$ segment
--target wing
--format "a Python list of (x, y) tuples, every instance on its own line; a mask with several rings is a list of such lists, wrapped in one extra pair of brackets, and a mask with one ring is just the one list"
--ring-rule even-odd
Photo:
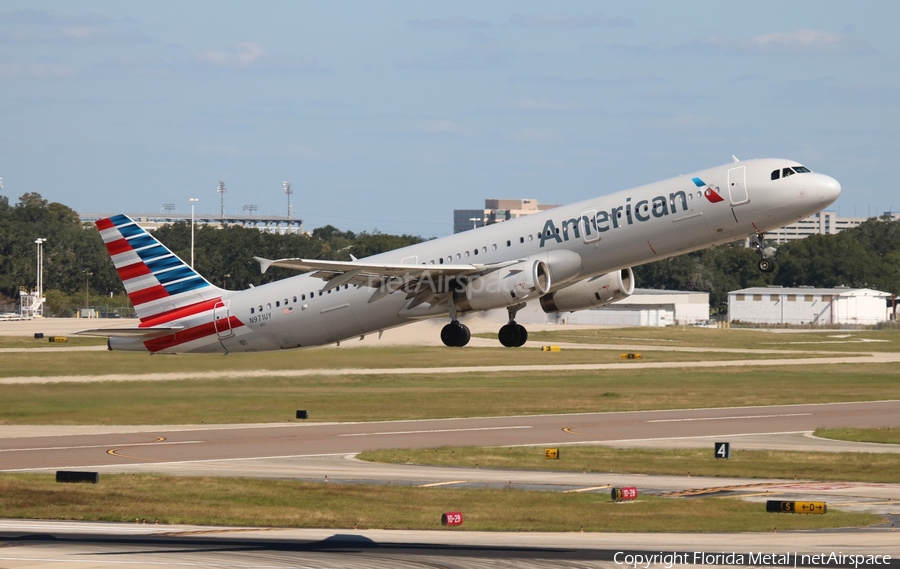
[[(348, 284), (370, 287), (376, 289), (369, 302), (399, 291), (405, 292), (408, 298), (415, 298), (410, 308), (426, 302), (435, 303), (443, 301), (451, 293), (442, 284), (446, 284), (459, 277), (484, 274), (515, 262), (515, 261), (487, 265), (481, 264), (458, 264), (436, 265), (412, 264), (376, 264), (356, 261), (344, 262), (323, 260), (295, 259), (272, 260), (256, 257), (263, 273), (270, 267), (281, 267), (306, 272), (311, 272), (313, 277), (321, 278), (326, 282), (321, 290), (323, 292)], [(420, 286), (426, 283), (438, 286)]]
[(89, 329), (75, 332), (75, 335), (98, 337), (124, 337), (139, 338), (147, 340), (166, 335), (173, 334), (185, 328), (181, 326), (176, 327), (128, 328), (107, 328)]

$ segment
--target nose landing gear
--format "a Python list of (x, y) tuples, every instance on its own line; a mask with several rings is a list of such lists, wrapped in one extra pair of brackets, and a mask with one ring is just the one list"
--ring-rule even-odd
[(767, 256), (774, 249), (765, 247), (764, 232), (759, 232), (755, 235), (756, 239), (755, 248), (760, 257), (758, 264), (758, 269), (764, 273), (772, 273), (775, 269), (775, 262)]

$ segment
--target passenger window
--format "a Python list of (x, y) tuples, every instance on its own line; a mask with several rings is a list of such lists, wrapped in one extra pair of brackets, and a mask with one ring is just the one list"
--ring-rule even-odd
[(280, 301), (276, 301), (276, 307), (280, 307), (280, 303), (281, 305)]
[(528, 235), (528, 240), (531, 241), (533, 241), (534, 236), (531, 234)]
[(255, 313), (255, 310), (252, 306), (250, 309), (250, 313), (253, 314)]
[(271, 303), (267, 303), (267, 309), (271, 309), (272, 308), (272, 304)]
[(288, 298), (284, 299), (284, 305), (287, 306), (288, 304), (288, 299), (286, 299)]
[(524, 237), (520, 237), (520, 243), (524, 243), (525, 242)]
[(508, 239), (506, 243), (507, 247), (510, 247), (511, 245), (511, 241), (509, 240)]
[(297, 296), (293, 296), (293, 302), (296, 303), (298, 299), (297, 300)]
[(469, 251), (467, 251), (469, 250), (465, 251), (465, 257), (468, 258), (469, 256)]
[(306, 295), (304, 294), (301, 295), (301, 300), (305, 301), (306, 299)]
[(771, 174), (771, 179), (774, 180), (778, 180), (780, 177), (780, 170), (776, 169)]
[(492, 250), (496, 251), (497, 249), (497, 245), (495, 244), (492, 245)]
[(458, 252), (456, 255), (456, 259), (459, 260), (461, 259), (461, 256)]
[(263, 310), (263, 306), (261, 305), (259, 305), (258, 310), (260, 312), (264, 311)]
[(439, 264), (443, 264), (444, 262), (443, 258), (440, 258), (439, 260)]
[(478, 251), (479, 253), (478, 249), (474, 249), (476, 250), (473, 250), (473, 254), (476, 255), (478, 255)]

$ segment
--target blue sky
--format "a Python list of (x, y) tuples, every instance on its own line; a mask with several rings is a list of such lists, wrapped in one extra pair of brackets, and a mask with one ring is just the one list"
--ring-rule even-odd
[(900, 210), (900, 195), (894, 186), (900, 129), (900, 2), (869, 2), (449, 2), (155, 2), (7, 0), (0, 5), (0, 176), (10, 201), (29, 191), (85, 212), (159, 212), (164, 202), (189, 213), (189, 197), (200, 198), (198, 212), (219, 211), (218, 180), (226, 181), (225, 209), (232, 214), (253, 203), (261, 214), (287, 214), (282, 182), (291, 181), (296, 215), (308, 230), (328, 223), (343, 229), (440, 236), (451, 233), (453, 208), (480, 208), (485, 198), (535, 198), (544, 203), (566, 203), (728, 162), (730, 158), (787, 157), (839, 179), (845, 191), (833, 208), (846, 217)]

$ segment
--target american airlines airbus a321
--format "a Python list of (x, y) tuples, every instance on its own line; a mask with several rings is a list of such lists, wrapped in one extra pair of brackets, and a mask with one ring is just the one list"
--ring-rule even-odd
[(767, 273), (775, 268), (764, 247), (764, 233), (810, 216), (837, 200), (841, 185), (830, 176), (814, 173), (790, 159), (738, 160), (731, 163), (365, 258), (348, 261), (257, 258), (263, 272), (272, 266), (293, 269), (303, 274), (245, 290), (230, 291), (215, 287), (124, 214), (95, 222), (141, 322), (138, 328), (84, 330), (82, 334), (108, 337), (109, 349), (156, 353), (249, 352), (321, 346), (360, 337), (425, 318), (449, 318), (440, 335), (444, 345), (459, 347), (468, 344), (470, 332), (457, 316), (468, 312), (507, 308), (510, 321), (499, 329), (499, 343), (510, 348), (524, 345), (528, 332), (515, 321), (515, 315), (527, 302), (538, 301), (546, 313), (577, 311), (605, 305), (628, 297), (635, 289), (631, 267), (753, 235), (760, 256), (759, 269)]

